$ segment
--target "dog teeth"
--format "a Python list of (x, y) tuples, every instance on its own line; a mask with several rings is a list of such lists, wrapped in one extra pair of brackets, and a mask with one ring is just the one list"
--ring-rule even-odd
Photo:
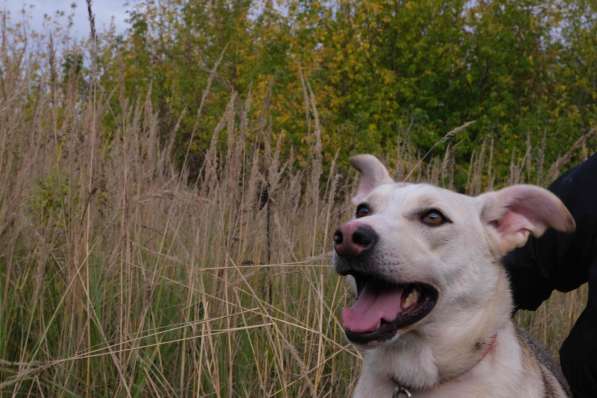
[(408, 309), (417, 303), (419, 296), (419, 292), (415, 289), (414, 289), (405, 297), (407, 298), (403, 299), (402, 304), (401, 306), (403, 310)]

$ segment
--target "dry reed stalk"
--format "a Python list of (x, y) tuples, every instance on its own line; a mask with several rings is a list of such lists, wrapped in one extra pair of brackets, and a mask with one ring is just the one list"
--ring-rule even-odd
[(571, 159), (583, 146), (591, 137), (597, 135), (597, 128), (592, 128), (587, 132), (580, 137), (564, 154), (559, 157), (555, 163), (551, 165), (547, 173), (548, 181), (554, 180), (561, 171), (562, 166), (568, 163)]
[(436, 147), (445, 143), (450, 140), (460, 132), (463, 131), (468, 127), (477, 121), (473, 120), (472, 121), (468, 121), (461, 125), (449, 131), (439, 140), (433, 144), (430, 148), (418, 161), (415, 165), (404, 178), (403, 181), (408, 181), (412, 175), (423, 163), (430, 155)]

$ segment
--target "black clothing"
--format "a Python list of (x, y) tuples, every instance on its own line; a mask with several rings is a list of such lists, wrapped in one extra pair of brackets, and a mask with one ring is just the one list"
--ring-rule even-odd
[(560, 350), (560, 360), (563, 372), (568, 381), (575, 398), (597, 398), (597, 304), (595, 301), (597, 286), (597, 266), (593, 265), (590, 272), (589, 283), (590, 296), (589, 303), (576, 322), (568, 337), (564, 342)]
[(524, 247), (514, 250), (502, 259), (510, 276), (515, 308), (534, 310), (556, 290), (566, 292), (575, 289), (584, 283), (589, 282), (589, 302), (559, 352), (562, 369), (576, 398), (597, 397), (597, 153), (587, 160), (561, 176), (548, 188), (562, 200), (573, 216), (576, 222), (576, 231), (570, 234), (549, 230), (540, 238), (530, 238)]

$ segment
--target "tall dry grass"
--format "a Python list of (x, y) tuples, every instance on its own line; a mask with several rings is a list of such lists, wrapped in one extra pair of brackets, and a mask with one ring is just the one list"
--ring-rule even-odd
[[(336, 314), (347, 298), (343, 285), (329, 267), (331, 231), (353, 212), (349, 201), (354, 185), (354, 175), (340, 175), (333, 162), (325, 172), (321, 152), (321, 134), (325, 134), (310, 85), (301, 75), (309, 133), (313, 136), (312, 161), (308, 169), (296, 169), (294, 159), (281, 156), (286, 143), (269, 128), (266, 115), (252, 117), (251, 103), (231, 92), (229, 105), (213, 135), (196, 180), (175, 166), (171, 154), (174, 131), (159, 131), (160, 117), (149, 100), (120, 100), (121, 113), (115, 131), (105, 131), (102, 121), (105, 115), (114, 113), (112, 96), (98, 86), (83, 91), (76, 78), (57, 85), (50, 67), (35, 69), (34, 55), (6, 44), (2, 48), (2, 73), (0, 77), (0, 349), (0, 391), (3, 396), (62, 396), (331, 397), (348, 396), (359, 368), (359, 354), (345, 342)], [(493, 174), (492, 142), (485, 143), (471, 158), (466, 189), (471, 195), (509, 182), (532, 181), (543, 185), (565, 165), (566, 155), (551, 169), (541, 161), (541, 148), (530, 148), (520, 159), (513, 157), (510, 175), (504, 182)], [(555, 350), (583, 306), (584, 291), (553, 299), (535, 314), (520, 314), (519, 321)], [(455, 160), (450, 147), (443, 155), (424, 159), (404, 142), (392, 159), (387, 159), (396, 176), (453, 187)], [(581, 141), (574, 150), (588, 152)]]

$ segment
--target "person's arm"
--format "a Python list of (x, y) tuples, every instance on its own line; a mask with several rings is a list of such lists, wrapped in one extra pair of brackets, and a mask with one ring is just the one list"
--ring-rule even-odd
[(530, 238), (526, 245), (511, 252), (502, 259), (502, 261), (509, 275), (513, 298), (515, 311), (519, 309), (532, 310), (536, 310), (551, 294), (554, 289), (550, 278), (549, 271), (539, 266), (535, 253), (535, 248), (536, 242), (534, 238)]

